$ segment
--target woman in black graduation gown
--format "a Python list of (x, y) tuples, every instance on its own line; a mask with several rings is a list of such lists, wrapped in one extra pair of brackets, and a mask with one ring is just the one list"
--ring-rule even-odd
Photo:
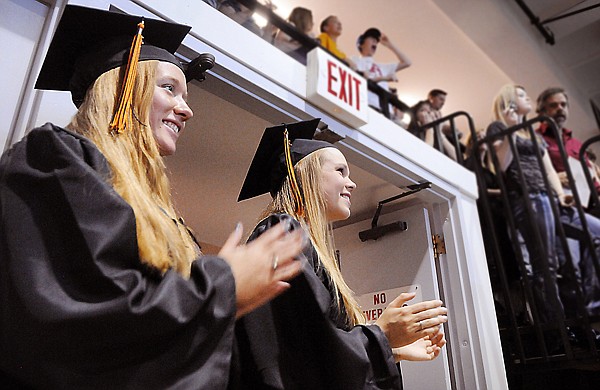
[(236, 327), (241, 365), (239, 376), (247, 389), (399, 389), (402, 383), (395, 363), (400, 359), (429, 360), (437, 357), (445, 341), (440, 325), (447, 320), (441, 301), (429, 301), (403, 307), (415, 295), (403, 294), (393, 301), (374, 325), (367, 325), (360, 309), (342, 276), (335, 257), (331, 223), (350, 217), (350, 197), (356, 185), (350, 179), (348, 165), (342, 153), (330, 143), (312, 140), (319, 119), (269, 128), (265, 132), (249, 170), (238, 201), (269, 192), (274, 197), (250, 238), (254, 240), (274, 226), (283, 225), (290, 230), (303, 229), (311, 240), (302, 253), (305, 257), (303, 273), (291, 283), (293, 287), (273, 301), (240, 320)]
[(217, 256), (202, 256), (185, 225), (174, 210), (162, 155), (174, 153), (177, 137), (193, 114), (186, 102), (187, 88), (182, 65), (173, 54), (190, 27), (150, 20), (136, 28), (141, 18), (67, 5), (36, 86), (41, 89), (70, 90), (79, 109), (66, 129), (49, 123), (35, 129), (3, 155), (0, 164), (0, 379), (3, 386), (46, 388), (70, 388), (219, 389), (227, 386), (232, 350), (235, 320), (289, 287), (286, 281), (301, 269), (292, 259), (301, 250), (302, 236), (278, 230), (256, 244), (238, 245), (242, 235), (241, 227), (236, 228)]

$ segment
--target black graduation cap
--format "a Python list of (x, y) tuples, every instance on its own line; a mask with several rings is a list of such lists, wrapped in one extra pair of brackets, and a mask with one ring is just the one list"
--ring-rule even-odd
[(79, 106), (83, 100), (88, 89), (98, 77), (104, 73), (127, 63), (129, 52), (133, 38), (138, 32), (138, 23), (144, 20), (143, 39), (144, 43), (141, 47), (139, 61), (156, 60), (170, 62), (183, 69), (182, 65), (174, 54), (191, 28), (188, 26), (114, 12), (72, 5), (67, 5), (64, 11), (50, 46), (35, 86), (38, 89), (70, 91), (75, 105)]
[(284, 151), (284, 131), (287, 127), (289, 141), (291, 142), (290, 153), (293, 167), (300, 160), (313, 152), (323, 148), (336, 146), (328, 142), (319, 140), (313, 140), (320, 118), (266, 128), (254, 156), (238, 198), (238, 201), (252, 198), (269, 192), (273, 197), (280, 188), (287, 175), (287, 169)]

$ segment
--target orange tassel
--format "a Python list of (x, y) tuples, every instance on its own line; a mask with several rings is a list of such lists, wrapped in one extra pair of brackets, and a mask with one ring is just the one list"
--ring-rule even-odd
[(298, 183), (296, 177), (294, 168), (292, 163), (291, 150), (290, 148), (291, 144), (289, 140), (287, 127), (284, 131), (284, 150), (287, 170), (290, 181), (291, 188), (295, 203), (296, 214), (300, 217), (304, 217), (304, 207), (303, 200)]
[(133, 40), (130, 50), (126, 69), (123, 81), (118, 107), (110, 124), (110, 128), (113, 133), (120, 134), (127, 128), (132, 121), (131, 108), (132, 102), (133, 88), (137, 74), (137, 67), (143, 39), (142, 32), (144, 28), (144, 21), (142, 20), (138, 25), (138, 31)]

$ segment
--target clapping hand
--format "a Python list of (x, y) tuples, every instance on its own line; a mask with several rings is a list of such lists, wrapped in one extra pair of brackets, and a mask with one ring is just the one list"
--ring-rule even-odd
[(441, 324), (447, 322), (447, 309), (442, 306), (442, 301), (438, 300), (426, 301), (411, 305), (406, 305), (407, 302), (415, 297), (416, 293), (402, 293), (395, 299), (390, 304), (383, 312), (375, 324), (379, 326), (387, 337), (390, 344), (393, 348), (401, 347), (412, 343), (427, 336), (432, 337), (437, 335)]
[(267, 231), (256, 239), (246, 244), (240, 244), (243, 231), (240, 223), (224, 244), (219, 254), (230, 266), (235, 280), (237, 309), (236, 318), (239, 318), (267, 302), (283, 292), (290, 286), (287, 282), (298, 274), (301, 269), (301, 262), (293, 260), (301, 251), (305, 241), (303, 231), (298, 229), (288, 233), (284, 224), (280, 224)]
[(439, 356), (441, 349), (446, 343), (445, 336), (442, 327), (438, 326), (438, 331), (435, 335), (423, 337), (412, 343), (402, 347), (392, 349), (393, 354), (396, 362), (401, 360), (414, 361), (427, 361), (432, 360)]

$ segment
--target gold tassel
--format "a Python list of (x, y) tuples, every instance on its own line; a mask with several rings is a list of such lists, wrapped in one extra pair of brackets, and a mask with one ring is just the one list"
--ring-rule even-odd
[(120, 134), (125, 130), (132, 121), (131, 114), (131, 109), (133, 90), (134, 85), (137, 74), (137, 68), (141, 47), (143, 40), (142, 32), (144, 28), (144, 21), (142, 20), (138, 25), (138, 31), (133, 40), (130, 50), (122, 86), (118, 107), (110, 124), (110, 128), (113, 133)]
[(287, 170), (291, 187), (293, 197), (295, 202), (296, 214), (300, 217), (304, 217), (304, 207), (303, 200), (297, 180), (295, 175), (295, 171), (292, 162), (291, 152), (290, 148), (291, 144), (289, 140), (287, 126), (284, 131), (284, 150)]

